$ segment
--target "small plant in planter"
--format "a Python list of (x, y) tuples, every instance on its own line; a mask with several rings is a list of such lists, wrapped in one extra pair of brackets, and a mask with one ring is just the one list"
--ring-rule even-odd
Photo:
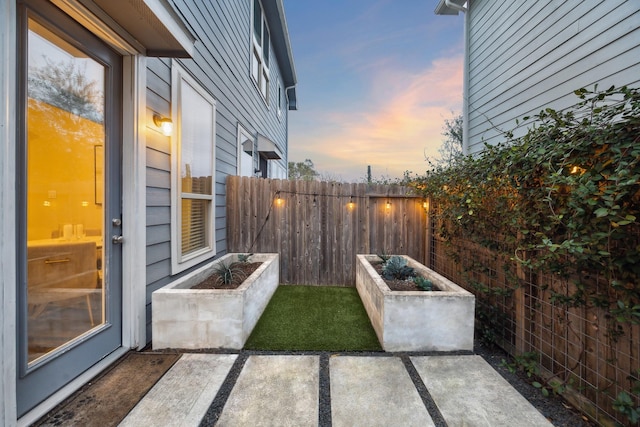
[[(191, 349), (220, 348), (241, 349), (271, 298), (279, 283), (279, 255), (275, 253), (251, 255), (251, 262), (241, 262), (237, 253), (229, 253), (179, 278), (164, 287), (153, 292), (152, 297), (152, 320), (153, 348), (187, 348)], [(221, 285), (225, 278), (241, 276), (245, 277), (240, 284)], [(242, 274), (237, 271), (243, 269)]]
[(386, 279), (406, 280), (415, 275), (415, 270), (407, 265), (408, 261), (404, 258), (396, 255), (390, 257), (385, 261), (383, 262), (382, 271), (383, 277)]
[(222, 261), (217, 264), (211, 270), (211, 275), (199, 283), (195, 284), (191, 289), (233, 289), (237, 287), (260, 266), (261, 262), (249, 262), (249, 258), (254, 254), (237, 254), (237, 261)]
[[(382, 263), (376, 255), (356, 255), (356, 287), (380, 342), (386, 351), (440, 351), (473, 350), (475, 303), (475, 296), (439, 274), (407, 256), (402, 256), (408, 263), (397, 262), (397, 266), (402, 270), (402, 266), (411, 267), (415, 272), (409, 280), (387, 280), (382, 273)], [(430, 288), (433, 292), (424, 292), (420, 289)], [(425, 329), (424, 324), (432, 325)], [(395, 260), (389, 265), (395, 265)]]
[(418, 274), (414, 268), (408, 265), (408, 260), (404, 257), (396, 255), (384, 257), (379, 256), (383, 262), (372, 263), (385, 281), (390, 289), (400, 291), (415, 291), (417, 290), (428, 291), (439, 290), (434, 287), (432, 281)]
[(386, 263), (391, 256), (392, 255), (387, 255), (383, 253), (381, 254), (377, 254), (377, 255), (382, 261), (382, 263)]
[(238, 263), (227, 263), (221, 262), (213, 271), (216, 276), (216, 281), (221, 284), (228, 285), (232, 284), (234, 281), (238, 281), (242, 282), (246, 277), (246, 275), (243, 270), (239, 267)]
[(432, 291), (433, 289), (433, 283), (432, 281), (421, 276), (416, 276), (412, 279), (417, 287), (424, 291)]
[(241, 263), (247, 263), (249, 262), (249, 258), (254, 254), (252, 253), (250, 254), (239, 254), (238, 257), (238, 262)]

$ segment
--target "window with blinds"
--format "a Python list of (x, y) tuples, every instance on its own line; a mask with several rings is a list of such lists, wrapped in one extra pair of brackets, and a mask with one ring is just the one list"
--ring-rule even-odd
[(208, 243), (206, 237), (206, 227), (208, 215), (208, 202), (204, 200), (194, 200), (184, 198), (182, 201), (182, 233), (181, 240), (182, 256), (187, 255), (207, 247)]
[(214, 183), (215, 169), (215, 127), (216, 101), (196, 80), (173, 60), (172, 71), (172, 99), (174, 123), (177, 124), (172, 146), (172, 173), (175, 177), (173, 194), (177, 197), (172, 204), (172, 228), (173, 232), (172, 251), (172, 269), (174, 273), (185, 269), (215, 255), (214, 214), (215, 187)]

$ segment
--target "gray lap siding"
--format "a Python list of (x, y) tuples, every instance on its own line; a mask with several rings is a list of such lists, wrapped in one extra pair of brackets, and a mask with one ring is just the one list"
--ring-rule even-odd
[(171, 276), (171, 139), (159, 133), (152, 120), (154, 113), (171, 118), (171, 64), (175, 59), (216, 101), (215, 226), (216, 258), (227, 252), (226, 235), (226, 176), (236, 174), (237, 156), (237, 127), (239, 123), (253, 135), (260, 133), (274, 141), (285, 156), (281, 162), (282, 166), (286, 166), (287, 138), (287, 109), (283, 108), (282, 117), (278, 119), (274, 96), (277, 100), (277, 82), (281, 80), (280, 71), (273, 50), (271, 50), (270, 79), (271, 103), (267, 106), (253, 83), (250, 74), (252, 24), (251, 17), (252, 0), (211, 2), (203, 2), (175, 0), (174, 5), (197, 39), (193, 59), (147, 58), (147, 113), (147, 176), (146, 219), (147, 245), (146, 266), (147, 340), (151, 340), (151, 293), (198, 267)]

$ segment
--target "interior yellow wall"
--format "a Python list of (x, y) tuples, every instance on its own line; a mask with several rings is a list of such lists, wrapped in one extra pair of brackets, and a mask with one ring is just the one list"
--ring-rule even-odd
[(83, 224), (85, 230), (102, 229), (102, 205), (96, 203), (95, 184), (94, 147), (104, 144), (104, 126), (53, 106), (30, 98), (28, 102), (28, 182), (28, 240), (50, 239), (53, 231), (61, 230), (63, 224)]

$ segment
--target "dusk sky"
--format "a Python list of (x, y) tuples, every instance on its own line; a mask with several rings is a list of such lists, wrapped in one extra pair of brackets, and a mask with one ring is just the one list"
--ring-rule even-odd
[(314, 162), (316, 170), (326, 177), (351, 182), (362, 182), (366, 176), (367, 165), (371, 165), (374, 178), (400, 178), (406, 170), (419, 174), (424, 173), (428, 166), (424, 156), (437, 157), (442, 138), (443, 121), (462, 111), (463, 32), (464, 16), (438, 16), (433, 13), (438, 0), (284, 0), (286, 14), (298, 80), (297, 92), (298, 110), (289, 113), (289, 161), (300, 162), (308, 158)]

